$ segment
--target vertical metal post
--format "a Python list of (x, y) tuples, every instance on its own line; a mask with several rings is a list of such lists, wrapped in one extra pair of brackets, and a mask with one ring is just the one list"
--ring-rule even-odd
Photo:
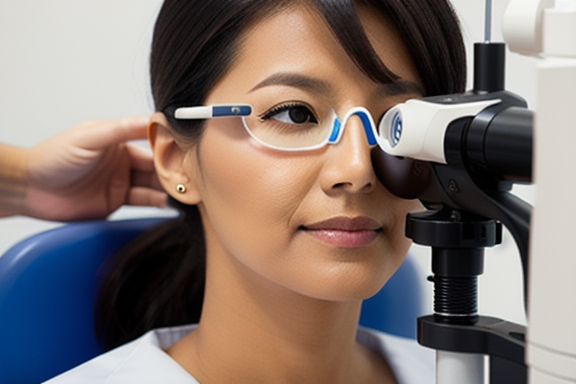
[(492, 18), (492, 0), (485, 0), (485, 39), (484, 37), (485, 42), (490, 42), (491, 40)]

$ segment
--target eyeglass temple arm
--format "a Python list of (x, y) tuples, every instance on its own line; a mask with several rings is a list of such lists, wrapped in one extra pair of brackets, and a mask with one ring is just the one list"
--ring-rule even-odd
[(179, 108), (175, 110), (174, 117), (177, 119), (206, 119), (216, 117), (224, 117), (249, 116), (252, 112), (252, 106), (243, 104), (245, 105), (221, 105), (186, 107)]

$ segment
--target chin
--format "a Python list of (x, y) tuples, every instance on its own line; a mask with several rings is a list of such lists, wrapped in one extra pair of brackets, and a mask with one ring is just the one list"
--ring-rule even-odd
[(342, 302), (347, 301), (361, 301), (373, 296), (381, 290), (395, 270), (391, 268), (379, 268), (372, 265), (348, 265), (337, 268), (318, 271), (312, 276), (309, 272), (306, 279), (296, 279), (294, 289), (304, 295), (321, 300)]

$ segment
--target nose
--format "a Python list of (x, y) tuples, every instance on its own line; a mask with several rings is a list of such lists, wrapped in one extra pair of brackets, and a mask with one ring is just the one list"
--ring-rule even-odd
[(348, 194), (369, 193), (376, 187), (377, 179), (372, 166), (371, 157), (371, 141), (368, 132), (371, 127), (365, 125), (361, 116), (356, 115), (352, 115), (348, 118), (343, 120), (342, 135), (337, 143), (328, 147), (327, 154), (329, 157), (323, 169), (321, 180), (323, 190), (329, 195), (335, 195), (344, 193)]

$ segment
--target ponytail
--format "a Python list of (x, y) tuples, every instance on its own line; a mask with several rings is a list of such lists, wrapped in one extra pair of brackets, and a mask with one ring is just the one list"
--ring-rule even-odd
[(178, 218), (163, 223), (143, 233), (118, 252), (105, 267), (105, 278), (102, 283), (97, 301), (95, 325), (97, 336), (106, 350), (112, 349), (134, 339), (155, 328), (198, 323), (203, 301), (205, 277), (205, 248), (202, 224), (197, 206), (186, 206), (173, 200), (172, 205), (177, 205), (182, 213)]

